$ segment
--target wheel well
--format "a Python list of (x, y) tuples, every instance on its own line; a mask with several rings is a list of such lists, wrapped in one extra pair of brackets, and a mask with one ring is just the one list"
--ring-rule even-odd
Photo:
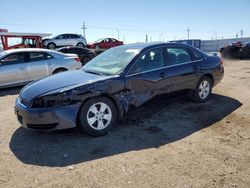
[(55, 46), (57, 45), (53, 42), (49, 42), (48, 45), (50, 44), (54, 44)]
[(114, 104), (116, 109), (118, 113), (117, 115), (118, 121), (121, 121), (123, 119), (125, 111), (124, 110), (122, 106), (117, 100), (112, 97), (108, 95), (102, 94), (104, 95), (93, 96), (95, 97), (89, 97), (84, 100), (80, 106), (77, 113), (76, 120), (76, 126), (78, 126), (79, 122), (79, 117), (80, 111), (84, 104), (85, 103), (89, 100), (96, 97), (105, 97), (109, 99)]
[(213, 86), (214, 84), (214, 78), (212, 74), (206, 73), (208, 74), (203, 75), (203, 78), (205, 76), (211, 79), (212, 83)]
[(60, 67), (62, 68), (58, 68), (53, 71), (52, 74), (54, 74), (61, 71), (67, 71), (69, 69), (64, 68)]

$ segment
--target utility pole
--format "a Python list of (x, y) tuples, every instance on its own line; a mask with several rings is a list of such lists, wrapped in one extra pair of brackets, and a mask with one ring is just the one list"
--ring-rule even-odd
[(120, 40), (119, 31), (119, 29), (118, 28), (114, 28), (115, 31), (116, 29), (117, 33), (118, 40)]
[(146, 42), (148, 42), (148, 35), (146, 33)]
[(187, 31), (187, 35), (189, 41), (189, 34), (190, 30), (188, 26)]
[(243, 30), (244, 29), (241, 29), (240, 32), (241, 38), (243, 38), (243, 33), (244, 35)]
[(86, 30), (87, 29), (85, 25), (85, 22), (83, 22), (83, 25), (81, 29), (83, 29), (83, 35), (85, 39), (86, 37), (85, 29)]

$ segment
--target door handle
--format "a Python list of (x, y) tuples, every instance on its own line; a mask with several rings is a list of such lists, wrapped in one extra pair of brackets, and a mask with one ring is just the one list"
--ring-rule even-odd
[(163, 72), (159, 74), (159, 77), (164, 78), (165, 76), (165, 72), (164, 74)]
[(193, 69), (196, 70), (198, 70), (199, 66), (198, 68), (198, 65), (193, 65)]
[(23, 70), (25, 69), (25, 67), (21, 67), (18, 69)]

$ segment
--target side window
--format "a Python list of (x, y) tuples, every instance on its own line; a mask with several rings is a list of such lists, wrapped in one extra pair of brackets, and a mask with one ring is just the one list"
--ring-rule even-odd
[(174, 48), (168, 48), (166, 49), (168, 54), (168, 65), (175, 65), (185, 63), (191, 61), (192, 61), (191, 57), (187, 50), (182, 48), (172, 47)]
[(68, 49), (62, 49), (58, 52), (64, 53), (68, 53)]
[(43, 53), (37, 52), (31, 52), (33, 53), (29, 53), (29, 57), (31, 62), (36, 61), (41, 61), (46, 59), (46, 58)]
[(63, 37), (63, 39), (69, 39), (71, 37), (67, 34), (64, 34)]
[(54, 57), (52, 55), (45, 53), (44, 52), (45, 59), (52, 59)]
[(163, 67), (164, 65), (164, 60), (163, 53), (161, 48), (157, 49), (155, 49), (145, 52), (135, 63), (129, 73), (130, 74), (140, 73), (141, 72), (148, 71)]
[(29, 58), (30, 62), (39, 61), (45, 60), (48, 59), (52, 59), (53, 58), (50, 54), (39, 52), (31, 52), (33, 53), (29, 53)]
[(81, 37), (78, 35), (71, 35), (71, 38), (75, 38), (76, 39)]
[(1, 61), (1, 65), (9, 65), (22, 63), (26, 62), (25, 58), (25, 54), (19, 53), (15, 54), (13, 54), (9, 55), (1, 60), (0, 63)]
[(199, 60), (203, 59), (202, 55), (195, 51), (192, 51), (194, 59), (195, 60)]
[(55, 38), (57, 39), (63, 39), (64, 37), (64, 35), (60, 35)]

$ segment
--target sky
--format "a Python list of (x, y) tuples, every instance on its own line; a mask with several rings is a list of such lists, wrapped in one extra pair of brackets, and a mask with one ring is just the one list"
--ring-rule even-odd
[(84, 21), (86, 25), (86, 38), (88, 42), (94, 41), (100, 38), (111, 37), (118, 38), (118, 32), (120, 40), (125, 40), (125, 43), (144, 42), (147, 34), (149, 41), (165, 41), (181, 39), (188, 39), (188, 27), (189, 29), (189, 39), (196, 39), (235, 38), (237, 32), (239, 38), (243, 29), (243, 37), (250, 37), (250, 0), (102, 0), (60, 0), (56, 1), (48, 0), (0, 0), (1, 15), (0, 16), (0, 28), (5, 28), (12, 32), (35, 32), (50, 33), (54, 35), (62, 33), (83, 33), (82, 26)]

